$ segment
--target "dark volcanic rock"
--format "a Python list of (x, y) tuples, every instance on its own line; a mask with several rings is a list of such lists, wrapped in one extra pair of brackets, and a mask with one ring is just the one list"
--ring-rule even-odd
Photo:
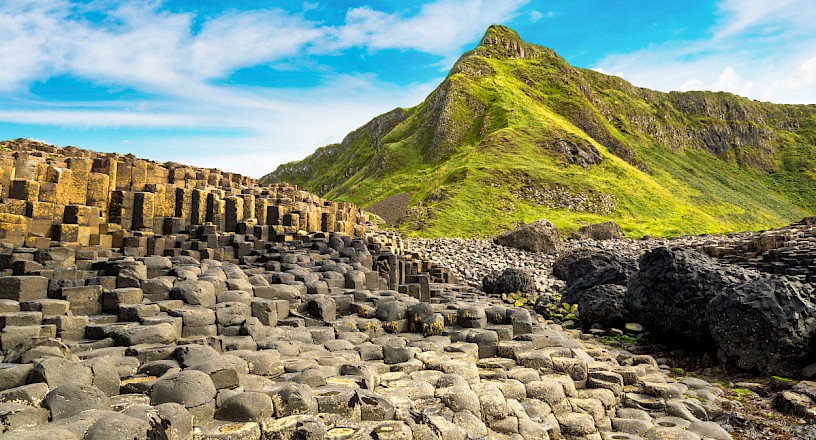
[(583, 283), (586, 288), (601, 284), (614, 284), (627, 285), (630, 277), (638, 268), (637, 262), (632, 259), (613, 254), (606, 251), (581, 248), (564, 253), (554, 261), (552, 270), (553, 276), (566, 282), (568, 286), (575, 286), (581, 279), (592, 276)]
[(763, 374), (790, 376), (800, 376), (802, 366), (814, 360), (813, 343), (816, 338), (816, 306), (811, 300), (813, 287), (782, 277), (766, 277), (727, 287), (710, 301), (706, 310), (708, 325), (712, 337), (719, 347), (721, 360), (730, 362), (743, 369), (756, 369)]
[(625, 286), (614, 284), (602, 284), (575, 293), (568, 298), (562, 296), (562, 301), (579, 305), (579, 311), (581, 320), (588, 324), (597, 323), (613, 326), (628, 321), (629, 314), (624, 305), (624, 301), (627, 290)]
[(629, 320), (629, 314), (624, 304), (626, 289), (629, 280), (637, 269), (637, 262), (633, 259), (613, 254), (609, 252), (586, 249), (566, 253), (555, 261), (553, 268), (553, 274), (567, 282), (562, 294), (561, 301), (571, 304), (578, 304), (581, 318), (586, 324), (599, 323), (607, 325), (616, 325)]
[(519, 269), (513, 268), (507, 268), (501, 272), (497, 271), (485, 277), (482, 282), (482, 288), (484, 292), (493, 295), (499, 295), (505, 293), (513, 293), (518, 292), (533, 293), (537, 290), (535, 281), (530, 275)]
[(575, 236), (579, 238), (598, 240), (610, 240), (623, 238), (623, 234), (619, 225), (613, 221), (609, 221), (600, 223), (587, 225), (580, 228), (576, 231)]
[(542, 252), (547, 253), (557, 251), (563, 248), (558, 231), (554, 225), (545, 219), (541, 219), (534, 222), (523, 225), (514, 230), (503, 233), (494, 238), (494, 242), (500, 245), (524, 250), (532, 252)]
[(43, 401), (43, 405), (51, 411), (52, 420), (57, 420), (67, 418), (76, 415), (83, 411), (93, 409), (110, 409), (111, 404), (110, 399), (104, 392), (93, 386), (89, 385), (68, 383), (60, 386), (50, 391)]
[(740, 284), (759, 277), (760, 273), (733, 266), (719, 263), (695, 251), (660, 247), (646, 253), (639, 259), (639, 269), (629, 281), (625, 304), (637, 322), (646, 325), (650, 330), (667, 338), (671, 342), (679, 345), (710, 344), (711, 338), (707, 321), (706, 310), (709, 302), (728, 286)]

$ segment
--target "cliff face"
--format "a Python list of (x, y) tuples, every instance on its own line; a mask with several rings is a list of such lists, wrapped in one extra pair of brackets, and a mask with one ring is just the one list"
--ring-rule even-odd
[[(491, 26), (477, 47), (461, 56), (441, 85), (414, 109), (398, 109), (378, 117), (345, 138), (342, 143), (325, 147), (300, 162), (283, 165), (263, 179), (291, 181), (321, 194), (369, 205), (393, 194), (411, 192), (413, 207), (401, 227), (425, 235), (488, 235), (518, 223), (546, 216), (561, 228), (574, 229), (589, 222), (614, 219), (631, 235), (718, 232), (737, 229), (754, 229), (786, 224), (816, 210), (816, 203), (810, 195), (816, 188), (816, 105), (781, 105), (752, 101), (732, 94), (706, 92), (664, 93), (636, 87), (620, 78), (570, 66), (552, 50), (522, 41), (514, 31), (501, 26)], [(580, 209), (582, 200), (603, 201), (604, 210)]]

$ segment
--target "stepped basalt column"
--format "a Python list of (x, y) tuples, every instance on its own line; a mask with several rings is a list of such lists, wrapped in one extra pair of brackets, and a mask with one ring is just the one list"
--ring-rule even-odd
[(790, 276), (800, 281), (813, 283), (816, 279), (816, 217), (808, 217), (800, 221), (782, 228), (759, 232), (735, 234), (724, 237), (711, 237), (701, 243), (694, 243), (694, 249), (728, 263), (739, 265), (746, 268), (773, 274)]
[[(71, 147), (61, 148), (33, 141), (19, 139), (0, 144), (0, 239), (15, 245), (42, 248), (54, 241), (77, 247), (96, 246), (104, 248), (121, 248), (129, 237), (144, 237), (149, 240), (195, 230), (200, 235), (232, 233), (251, 235), (271, 241), (291, 241), (298, 233), (337, 232), (353, 236), (362, 236), (366, 218), (355, 205), (329, 202), (291, 185), (279, 184), (260, 186), (257, 181), (248, 177), (215, 169), (203, 169), (170, 162), (161, 164), (127, 155), (94, 152)], [(154, 250), (160, 256), (173, 247), (168, 247)], [(207, 233), (200, 233), (205, 225)]]

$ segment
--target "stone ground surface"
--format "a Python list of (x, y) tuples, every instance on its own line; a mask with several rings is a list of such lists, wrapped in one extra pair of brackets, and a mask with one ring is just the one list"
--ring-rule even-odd
[[(654, 356), (659, 365), (672, 379), (681, 381), (685, 378), (700, 378), (716, 386), (718, 394), (727, 399), (722, 402), (724, 409), (718, 420), (736, 439), (816, 439), (816, 418), (813, 411), (813, 402), (808, 403), (811, 413), (795, 415), (796, 411), (779, 412), (780, 402), (774, 398), (793, 384), (788, 381), (753, 376), (745, 372), (714, 365), (706, 355), (668, 348), (644, 339), (609, 337), (618, 334), (597, 332), (607, 344), (634, 353)], [(480, 286), (482, 278), (490, 272), (510, 267), (524, 270), (535, 278), (542, 294), (555, 294), (564, 283), (551, 276), (551, 268), (558, 254), (538, 254), (497, 245), (488, 240), (470, 239), (412, 239), (408, 240), (408, 247), (422, 253), (432, 260), (448, 267), (466, 283), (473, 286)], [(727, 237), (716, 236), (684, 237), (666, 240), (611, 240), (607, 241), (577, 240), (565, 241), (564, 253), (580, 247), (608, 251), (629, 257), (636, 257), (646, 251), (661, 246), (678, 246), (697, 249), (730, 262), (742, 263), (751, 268), (767, 265), (768, 258), (756, 258), (765, 242), (784, 241), (794, 250), (782, 250), (781, 255), (800, 253), (811, 249), (812, 243), (796, 247), (796, 237), (813, 235), (811, 231), (803, 234), (798, 226), (787, 230), (758, 233), (734, 234)]]
[[(814, 438), (812, 395), (816, 397), (816, 383), (757, 380), (718, 369), (683, 353), (612, 338), (608, 334), (567, 329), (523, 307), (514, 307), (473, 287), (483, 272), (511, 266), (532, 271), (546, 295), (561, 285), (548, 277), (553, 256), (520, 252), (473, 240), (410, 241), (405, 252), (397, 236), (373, 233), (367, 239), (314, 235), (308, 241), (271, 244), (240, 264), (182, 257), (125, 257), (116, 253), (54, 248), (45, 250), (7, 249), (6, 259), (20, 261), (38, 260), (45, 268), (33, 275), (0, 277), (0, 341), (4, 356), (0, 368), (0, 439), (387, 439), (641, 439)], [(589, 245), (620, 253), (636, 254), (663, 242), (639, 241), (568, 242), (566, 249)], [(458, 272), (463, 283), (418, 256), (423, 253)]]
[[(69, 307), (91, 307), (93, 302), (68, 296), (68, 300), (6, 300), (3, 307), (40, 310), (3, 313), (6, 339), (23, 331), (27, 319), (37, 331), (48, 331), (34, 322), (41, 318), (58, 326), (62, 339), (35, 338), (33, 343), (8, 351), (0, 372), (0, 418), (5, 438), (121, 439), (154, 437), (212, 439), (379, 438), (669, 439), (732, 438), (718, 422), (732, 407), (721, 388), (693, 377), (674, 378), (652, 357), (610, 347), (592, 335), (565, 329), (523, 308), (507, 306), (466, 285), (432, 283), (411, 294), (384, 288), (383, 280), (366, 276), (374, 265), (358, 243), (327, 239), (330, 245), (282, 245), (268, 251), (263, 264), (244, 265), (186, 258), (96, 257), (93, 267), (115, 267), (118, 275), (107, 280), (124, 287), (101, 289), (103, 312), (78, 317), (64, 311)], [(431, 302), (420, 302), (424, 292), (433, 292)]]
[[(484, 274), (510, 266), (530, 272), (543, 295), (555, 295), (564, 283), (549, 276), (554, 256), (521, 252), (476, 240), (412, 241), (406, 250), (398, 236), (373, 229), (360, 209), (350, 204), (328, 202), (290, 185), (261, 186), (249, 177), (224, 172), (18, 140), (6, 144), (0, 163), (0, 439), (484, 439), (588, 439), (815, 438), (816, 383), (753, 379), (714, 368), (706, 359), (652, 345), (613, 329), (570, 330), (523, 307), (515, 307), (478, 290)], [(568, 241), (565, 250), (589, 246), (632, 257), (663, 244), (692, 247), (724, 261), (816, 282), (816, 219), (806, 219), (789, 229), (724, 237), (688, 237), (669, 241)], [(390, 200), (385, 211), (399, 213), (407, 202), (405, 193)]]

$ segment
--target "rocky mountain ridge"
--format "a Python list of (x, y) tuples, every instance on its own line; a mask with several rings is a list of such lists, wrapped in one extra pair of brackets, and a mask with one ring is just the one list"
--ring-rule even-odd
[[(317, 193), (367, 206), (395, 194), (411, 192), (413, 209), (403, 214), (402, 230), (428, 236), (452, 234), (460, 236), (492, 235), (515, 224), (546, 217), (562, 229), (573, 230), (592, 221), (615, 219), (629, 235), (670, 235), (760, 229), (785, 225), (813, 212), (816, 206), (808, 194), (815, 189), (816, 105), (782, 105), (758, 102), (726, 93), (698, 92), (658, 92), (634, 86), (620, 78), (571, 66), (552, 50), (524, 42), (509, 28), (492, 26), (475, 49), (462, 55), (440, 86), (422, 103), (411, 109), (397, 109), (376, 118), (347, 136), (341, 143), (324, 147), (302, 161), (280, 166), (263, 181), (291, 181)], [(610, 213), (571, 209), (569, 203), (553, 206), (522, 196), (526, 192), (566, 191), (578, 197), (599, 197), (617, 200)], [(462, 226), (457, 233), (444, 225), (453, 222)], [(483, 225), (469, 225), (481, 212)]]

